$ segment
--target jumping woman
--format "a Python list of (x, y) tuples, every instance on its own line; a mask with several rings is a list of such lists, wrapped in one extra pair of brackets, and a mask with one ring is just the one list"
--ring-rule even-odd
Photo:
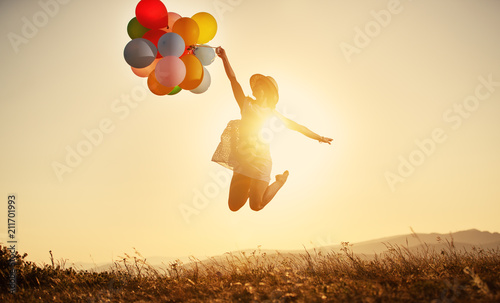
[(263, 209), (273, 198), (286, 181), (289, 174), (288, 170), (282, 174), (276, 175), (276, 181), (269, 185), (272, 165), (269, 143), (263, 139), (261, 131), (265, 123), (273, 116), (278, 117), (288, 129), (297, 131), (310, 138), (320, 142), (331, 144), (332, 139), (318, 135), (307, 128), (285, 117), (275, 109), (279, 98), (277, 83), (272, 77), (256, 74), (250, 77), (250, 84), (254, 98), (245, 96), (241, 86), (238, 82), (223, 48), (218, 47), (215, 52), (222, 59), (225, 71), (230, 81), (233, 93), (241, 113), (241, 119), (230, 121), (221, 136), (221, 140), (213, 156), (213, 161), (233, 170), (233, 174), (230, 186), (228, 203), (231, 211), (237, 211), (249, 200), (250, 208), (255, 211)]

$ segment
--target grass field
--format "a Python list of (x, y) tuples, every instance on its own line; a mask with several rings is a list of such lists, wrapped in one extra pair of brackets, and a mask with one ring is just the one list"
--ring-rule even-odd
[(133, 256), (126, 255), (115, 263), (111, 269), (101, 272), (78, 270), (66, 267), (63, 261), (52, 260), (52, 264), (39, 265), (25, 260), (27, 256), (16, 255), (16, 270), (17, 288), (15, 293), (9, 293), (9, 276), (11, 272), (10, 253), (6, 247), (1, 247), (0, 265), (1, 281), (0, 302), (500, 302), (500, 250), (483, 250), (477, 247), (469, 251), (458, 251), (451, 241), (445, 250), (436, 251), (424, 244), (417, 250), (411, 250), (405, 247), (387, 245), (388, 251), (369, 259), (353, 254), (348, 243), (344, 243), (341, 252), (324, 253), (313, 250), (299, 254), (263, 253), (259, 250), (249, 253), (229, 253), (220, 257), (201, 261), (194, 259), (185, 265), (180, 262), (168, 263), (162, 268), (151, 267), (137, 251)]

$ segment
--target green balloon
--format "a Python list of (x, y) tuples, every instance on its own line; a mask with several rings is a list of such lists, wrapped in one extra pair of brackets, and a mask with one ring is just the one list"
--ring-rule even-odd
[(127, 29), (128, 34), (131, 39), (140, 38), (144, 37), (143, 36), (149, 29), (145, 27), (138, 22), (136, 17), (133, 17), (128, 24)]
[(177, 86), (169, 93), (167, 94), (170, 95), (174, 95), (178, 93), (182, 90), (179, 86)]

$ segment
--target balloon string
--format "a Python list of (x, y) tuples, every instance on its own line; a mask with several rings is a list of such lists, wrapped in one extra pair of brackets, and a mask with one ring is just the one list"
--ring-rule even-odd
[(215, 49), (219, 47), (215, 47), (207, 45), (193, 45), (192, 47), (196, 48), (199, 47), (214, 48)]

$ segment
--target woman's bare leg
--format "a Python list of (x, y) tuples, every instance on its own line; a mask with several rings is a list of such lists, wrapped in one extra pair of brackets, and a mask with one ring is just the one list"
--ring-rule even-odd
[(237, 211), (245, 204), (249, 197), (249, 193), (252, 181), (250, 177), (234, 172), (233, 175), (230, 186), (228, 204), (231, 211)]
[(250, 197), (250, 206), (252, 210), (257, 211), (262, 209), (270, 202), (285, 183), (290, 172), (286, 171), (282, 174), (276, 176), (276, 181), (269, 185), (269, 183), (264, 181), (258, 180), (253, 179), (250, 188), (249, 199)]

